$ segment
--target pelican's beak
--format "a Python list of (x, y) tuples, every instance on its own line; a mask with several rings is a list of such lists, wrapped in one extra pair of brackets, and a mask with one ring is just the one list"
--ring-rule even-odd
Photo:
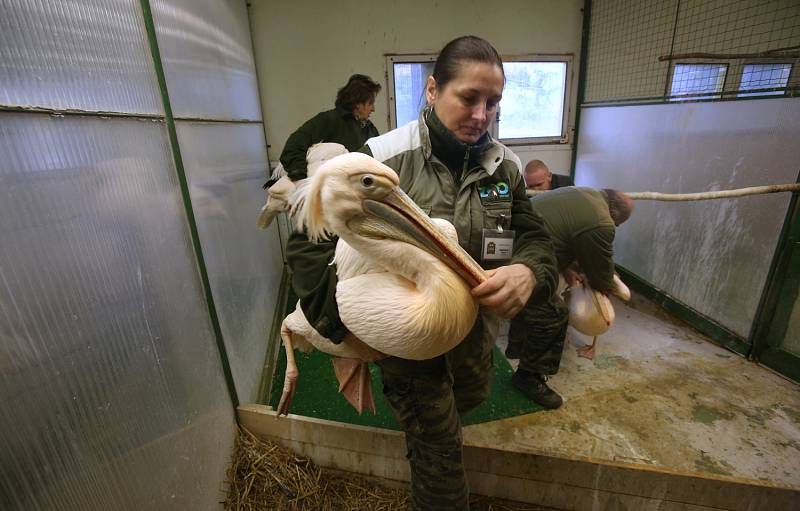
[(391, 238), (410, 243), (438, 258), (464, 279), (473, 288), (487, 279), (484, 271), (466, 251), (456, 242), (447, 237), (431, 220), (403, 191), (396, 187), (385, 197), (379, 201), (368, 199), (363, 201), (364, 210), (370, 215), (355, 218), (349, 222), (349, 227), (361, 235), (369, 237)]

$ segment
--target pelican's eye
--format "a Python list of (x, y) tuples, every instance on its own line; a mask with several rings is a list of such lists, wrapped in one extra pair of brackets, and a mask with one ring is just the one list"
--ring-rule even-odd
[(373, 176), (369, 175), (365, 175), (361, 177), (361, 184), (366, 188), (370, 188), (374, 186), (374, 184), (375, 180)]

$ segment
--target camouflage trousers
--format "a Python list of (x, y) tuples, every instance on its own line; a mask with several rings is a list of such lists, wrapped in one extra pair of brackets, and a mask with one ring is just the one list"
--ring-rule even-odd
[(510, 323), (509, 336), (509, 345), (515, 344), (522, 347), (519, 367), (518, 371), (520, 375), (529, 376), (533, 374), (552, 375), (558, 372), (566, 335), (569, 311), (565, 303), (559, 298), (554, 297), (549, 300), (540, 302), (530, 301)]
[(485, 400), (489, 393), (494, 341), (497, 335), (498, 321), (494, 315), (482, 310), (470, 334), (457, 346), (446, 354), (430, 360), (414, 361), (393, 357), (377, 362), (381, 369), (384, 393), (398, 421), (405, 433), (408, 459), (410, 464), (412, 509), (422, 511), (469, 510), (469, 491), (462, 459), (462, 441), (461, 418)]

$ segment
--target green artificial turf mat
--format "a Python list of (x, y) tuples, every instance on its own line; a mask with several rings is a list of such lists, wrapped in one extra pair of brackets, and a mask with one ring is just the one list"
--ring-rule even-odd
[[(353, 424), (399, 430), (399, 426), (396, 422), (385, 398), (382, 393), (380, 370), (374, 363), (370, 365), (377, 415), (365, 411), (361, 416), (339, 393), (330, 355), (315, 350), (307, 354), (295, 351), (299, 375), (295, 394), (289, 413), (305, 416)], [(494, 365), (491, 377), (491, 391), (488, 399), (463, 419), (465, 425), (480, 423), (539, 411), (543, 408), (527, 399), (511, 385), (512, 368), (499, 349), (494, 347)], [(283, 386), (286, 362), (285, 351), (282, 346), (280, 353), (269, 403), (273, 408), (277, 408)], [(293, 295), (289, 301), (291, 311), (297, 302)]]

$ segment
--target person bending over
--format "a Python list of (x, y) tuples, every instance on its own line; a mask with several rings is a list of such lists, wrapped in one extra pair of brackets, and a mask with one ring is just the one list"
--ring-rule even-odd
[[(566, 187), (531, 198), (532, 207), (541, 215), (552, 238), (560, 272), (564, 274), (568, 283), (574, 280), (572, 266), (577, 265), (592, 289), (608, 294), (614, 286), (613, 242), (616, 227), (628, 220), (634, 205), (626, 194), (612, 189), (597, 190), (580, 187)], [(547, 408), (554, 409), (561, 406), (562, 398), (546, 384), (547, 377), (558, 372), (568, 323), (568, 308), (558, 295), (553, 295), (552, 299), (544, 302), (531, 301), (511, 322), (506, 357), (520, 359), (519, 367), (512, 377), (512, 384), (530, 399)]]

